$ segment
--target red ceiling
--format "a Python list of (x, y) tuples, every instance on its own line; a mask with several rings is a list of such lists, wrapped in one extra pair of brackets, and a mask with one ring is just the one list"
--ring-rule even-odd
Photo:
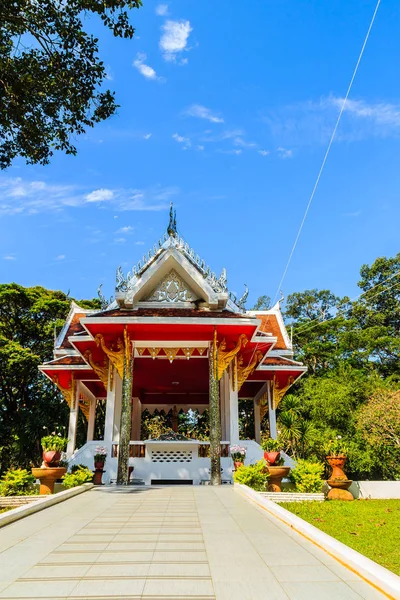
[(208, 393), (209, 383), (209, 367), (207, 358), (176, 359), (171, 363), (166, 359), (135, 358), (134, 364), (133, 383), (133, 394), (140, 396), (145, 392), (156, 393)]

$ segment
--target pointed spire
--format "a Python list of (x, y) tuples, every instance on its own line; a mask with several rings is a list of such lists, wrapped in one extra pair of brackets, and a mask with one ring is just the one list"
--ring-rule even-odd
[(173, 204), (171, 201), (170, 207), (169, 218), (169, 222), (167, 230), (168, 235), (172, 237), (175, 237), (177, 233), (176, 214), (176, 209), (174, 212), (173, 208)]

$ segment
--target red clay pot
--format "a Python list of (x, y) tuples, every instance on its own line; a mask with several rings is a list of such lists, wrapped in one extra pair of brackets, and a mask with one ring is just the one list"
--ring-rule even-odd
[(235, 461), (234, 464), (235, 469), (237, 469), (242, 466), (243, 466), (244, 463), (240, 461)]
[(103, 470), (104, 469), (104, 465), (105, 463), (101, 461), (95, 461), (94, 464), (95, 469)]
[(47, 467), (58, 467), (61, 457), (61, 451), (47, 450), (49, 451), (44, 451), (42, 455), (44, 461)]
[(348, 480), (343, 470), (347, 457), (343, 455), (338, 456), (327, 456), (326, 459), (329, 465), (331, 466), (332, 470), (330, 477), (331, 480)]
[(264, 458), (270, 466), (271, 465), (275, 465), (276, 461), (279, 460), (280, 456), (280, 452), (274, 451), (269, 451), (271, 452), (265, 451), (264, 454)]

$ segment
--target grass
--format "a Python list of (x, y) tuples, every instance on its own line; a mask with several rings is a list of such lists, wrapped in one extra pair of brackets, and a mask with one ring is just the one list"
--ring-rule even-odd
[(357, 500), (352, 502), (328, 501), (324, 502), (282, 503), (281, 506), (328, 534), (400, 576), (400, 500)]

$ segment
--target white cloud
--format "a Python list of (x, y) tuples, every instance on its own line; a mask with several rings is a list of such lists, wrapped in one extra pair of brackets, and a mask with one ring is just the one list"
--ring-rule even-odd
[(121, 237), (114, 239), (114, 243), (121, 244), (125, 243), (126, 241), (126, 239), (122, 237)]
[(291, 149), (287, 149), (282, 147), (280, 147), (277, 149), (278, 155), (278, 157), (282, 159), (292, 158), (293, 156), (293, 152)]
[(266, 156), (270, 154), (270, 151), (264, 150), (258, 150), (258, 153), (262, 156)]
[(144, 134), (143, 137), (146, 140), (150, 139), (152, 135), (152, 133), (146, 133), (148, 134)]
[(5, 260), (10, 261), (16, 260), (16, 257), (13, 255), (6, 255), (2, 258)]
[(167, 61), (176, 61), (178, 55), (185, 50), (187, 50), (188, 39), (192, 29), (190, 21), (186, 20), (175, 21), (173, 20), (167, 20), (162, 26), (163, 33), (159, 42), (159, 46), (163, 53), (163, 58)]
[(138, 245), (144, 245), (144, 242), (142, 241), (136, 241), (135, 244)]
[(167, 16), (168, 14), (168, 5), (166, 4), (159, 4), (158, 6), (157, 4), (155, 11), (156, 15), (161, 16)]
[(56, 260), (59, 261), (61, 261), (65, 259), (66, 257), (67, 256), (62, 254), (57, 256), (56, 255)]
[(163, 79), (159, 77), (154, 69), (145, 63), (147, 56), (145, 53), (138, 53), (134, 61), (133, 62), (133, 66), (146, 78), (152, 80), (160, 80)]
[(135, 229), (131, 226), (124, 226), (117, 230), (116, 233), (123, 234), (128, 234), (130, 233)]
[(198, 104), (193, 104), (187, 109), (184, 114), (190, 116), (207, 120), (214, 123), (223, 123), (224, 119), (211, 111), (210, 109), (202, 105)]
[(233, 149), (229, 150), (219, 149), (217, 150), (219, 153), (226, 154), (235, 155), (239, 155), (243, 153), (242, 149)]
[(173, 133), (172, 137), (177, 143), (182, 144), (182, 149), (186, 150), (187, 149), (191, 146), (191, 142), (190, 138), (182, 136), (177, 133)]
[(237, 137), (233, 139), (233, 145), (238, 146), (244, 148), (253, 148), (257, 146), (257, 144), (253, 142), (248, 142), (241, 137)]
[(197, 145), (196, 148), (198, 151), (203, 151), (205, 149), (204, 145)]
[(113, 189), (101, 188), (93, 190), (66, 185), (24, 180), (20, 178), (11, 178), (0, 175), (0, 216), (32, 215), (53, 212), (61, 212), (73, 209), (110, 209), (114, 218), (119, 216), (114, 211), (156, 211), (168, 209), (171, 197), (179, 192), (179, 188), (157, 186), (147, 189), (127, 189), (123, 188)]
[(101, 188), (102, 189), (95, 190), (86, 195), (85, 198), (87, 202), (101, 202), (110, 200), (114, 197), (114, 193), (113, 191), (109, 189)]

